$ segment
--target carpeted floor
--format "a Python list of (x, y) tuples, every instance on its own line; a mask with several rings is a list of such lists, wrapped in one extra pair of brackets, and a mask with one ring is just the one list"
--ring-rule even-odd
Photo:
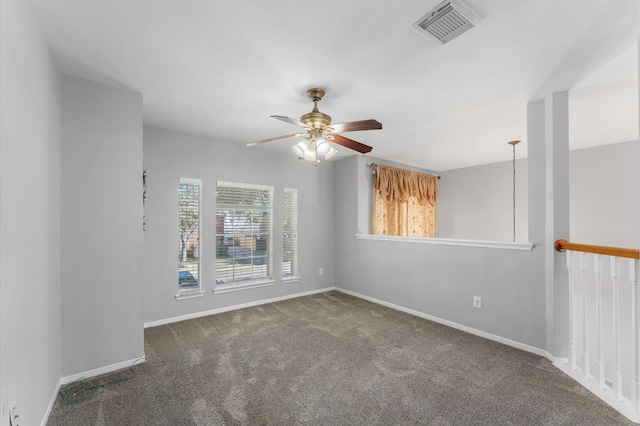
[[(139, 374), (132, 379), (112, 384), (75, 406), (64, 404), (59, 397), (47, 425), (67, 425), (375, 425), (629, 425), (633, 424), (554, 367), (544, 358), (338, 292), (328, 292), (152, 328), (145, 329), (145, 352), (148, 360), (164, 360), (163, 366), (136, 365)], [(91, 380), (96, 383), (121, 377), (126, 371)]]

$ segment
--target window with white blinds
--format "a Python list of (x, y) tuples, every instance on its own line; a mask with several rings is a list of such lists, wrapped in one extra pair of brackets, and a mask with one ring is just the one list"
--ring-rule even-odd
[(282, 275), (284, 279), (298, 277), (298, 190), (294, 188), (285, 188), (283, 198), (283, 254)]
[(200, 281), (200, 225), (201, 193), (202, 181), (198, 179), (186, 178), (180, 178), (178, 191), (178, 286), (180, 291), (186, 291), (200, 290), (201, 286)]
[(261, 282), (272, 279), (271, 265), (272, 261), (273, 195), (274, 187), (267, 186), (243, 184), (218, 181), (216, 189), (216, 267), (215, 274), (217, 286), (242, 283)]

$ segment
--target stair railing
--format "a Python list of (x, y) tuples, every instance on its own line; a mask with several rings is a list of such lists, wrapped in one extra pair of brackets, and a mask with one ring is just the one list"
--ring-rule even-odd
[[(555, 363), (559, 368), (634, 422), (640, 423), (640, 337), (638, 280), (640, 259), (640, 250), (634, 249), (578, 244), (559, 239), (554, 245), (556, 250), (566, 253), (566, 263), (568, 274), (569, 359)], [(604, 283), (607, 268), (603, 260), (608, 260), (609, 280)], [(628, 277), (625, 271), (620, 266), (628, 263)], [(603, 294), (605, 283), (607, 292)]]

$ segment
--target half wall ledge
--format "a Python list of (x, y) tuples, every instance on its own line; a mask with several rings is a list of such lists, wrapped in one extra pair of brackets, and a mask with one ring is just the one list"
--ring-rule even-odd
[(400, 242), (426, 244), (469, 247), (476, 247), (496, 249), (518, 250), (529, 251), (533, 250), (534, 244), (529, 242), (505, 242), (495, 241), (473, 240), (438, 238), (409, 237), (366, 234), (355, 234), (356, 239)]

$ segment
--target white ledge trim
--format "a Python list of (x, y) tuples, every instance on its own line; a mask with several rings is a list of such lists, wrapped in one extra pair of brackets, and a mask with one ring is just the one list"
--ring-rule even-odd
[(199, 289), (197, 290), (183, 290), (174, 296), (176, 300), (184, 300), (199, 297), (201, 297), (206, 293), (205, 290)]
[(472, 240), (437, 238), (404, 237), (400, 236), (375, 235), (371, 234), (355, 234), (357, 239), (373, 240), (414, 243), (442, 245), (470, 247), (475, 247), (499, 249), (518, 250), (531, 251), (534, 245), (529, 242), (504, 242), (494, 241)]
[(220, 294), (224, 293), (244, 290), (261, 287), (274, 285), (276, 281), (272, 279), (265, 279), (261, 280), (241, 281), (236, 283), (224, 284), (217, 284), (213, 289), (213, 294)]

